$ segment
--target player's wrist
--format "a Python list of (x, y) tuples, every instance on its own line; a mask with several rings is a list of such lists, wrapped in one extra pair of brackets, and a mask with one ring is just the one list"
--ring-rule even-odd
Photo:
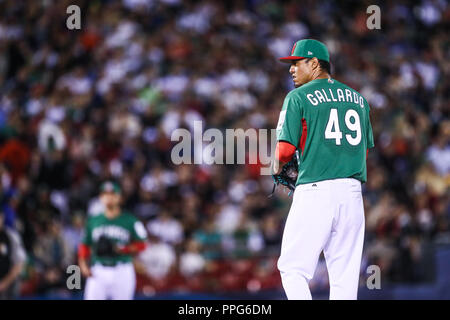
[(114, 252), (115, 250), (116, 254), (120, 255), (127, 254), (127, 246), (125, 245), (117, 244), (114, 248)]
[(136, 254), (145, 249), (147, 245), (146, 244), (144, 241), (135, 241), (137, 242), (130, 243), (126, 245), (120, 245), (118, 248), (118, 249), (121, 253), (122, 254)]
[(276, 175), (278, 173), (279, 165), (278, 161), (275, 158), (272, 163), (271, 169), (271, 173), (272, 175)]

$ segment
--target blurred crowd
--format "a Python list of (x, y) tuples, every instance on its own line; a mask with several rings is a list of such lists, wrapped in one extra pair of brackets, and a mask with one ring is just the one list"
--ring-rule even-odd
[[(76, 263), (76, 252), (86, 217), (103, 211), (98, 196), (98, 185), (108, 178), (120, 182), (123, 192), (123, 207), (143, 221), (149, 233), (151, 245), (137, 258), (138, 292), (148, 295), (175, 290), (202, 291), (278, 289), (282, 286), (276, 266), (284, 224), (291, 198), (280, 191), (271, 199), (272, 178), (258, 174), (260, 165), (174, 165), (171, 160), (171, 134), (177, 127), (192, 130), (195, 119), (203, 122), (203, 129), (250, 128), (275, 128), (284, 97), (293, 88), (287, 67), (276, 59), (288, 54), (294, 42), (303, 38), (314, 38), (326, 43), (330, 51), (333, 77), (361, 92), (369, 102), (376, 147), (368, 153), (368, 182), (364, 186), (366, 217), (366, 238), (361, 278), (365, 276), (365, 266), (379, 264), (385, 282), (417, 283), (434, 280), (433, 249), (436, 243), (450, 243), (449, 187), (450, 183), (450, 122), (448, 116), (450, 101), (450, 42), (448, 36), (450, 8), (446, 0), (398, 1), (381, 4), (381, 30), (369, 30), (366, 25), (368, 1), (274, 1), (268, 0), (222, 1), (140, 0), (28, 1), (0, 0), (0, 194), (5, 226), (20, 235), (27, 257), (21, 276), (20, 295), (66, 294), (66, 266)], [(81, 30), (68, 30), (66, 7), (76, 3), (81, 9)], [(319, 289), (327, 284), (326, 269), (321, 259), (311, 287)]]

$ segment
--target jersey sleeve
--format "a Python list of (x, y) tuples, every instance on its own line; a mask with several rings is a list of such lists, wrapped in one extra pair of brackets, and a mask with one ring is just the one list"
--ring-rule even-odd
[(301, 99), (297, 96), (292, 94), (288, 94), (285, 99), (280, 114), (276, 130), (277, 136), (277, 141), (284, 141), (288, 142), (296, 147), (298, 147), (302, 132), (301, 127), (301, 121), (303, 114), (303, 105)]
[(131, 236), (132, 234), (132, 241), (145, 241), (147, 238), (147, 232), (142, 222), (136, 219), (133, 222)]
[(368, 107), (367, 116), (366, 134), (367, 142), (367, 149), (373, 148), (374, 146), (374, 140), (372, 128), (370, 118), (370, 107)]
[(91, 224), (91, 220), (89, 217), (83, 230), (81, 239), (81, 243), (88, 246), (92, 246), (93, 242), (92, 241)]
[(14, 264), (23, 263), (26, 261), (27, 255), (24, 248), (19, 234), (15, 231), (10, 229), (6, 229), (7, 234), (8, 234), (11, 241), (12, 248), (11, 253), (11, 257), (12, 261)]

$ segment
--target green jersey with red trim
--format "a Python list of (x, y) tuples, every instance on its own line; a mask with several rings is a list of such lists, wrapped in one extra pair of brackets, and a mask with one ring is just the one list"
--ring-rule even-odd
[(92, 248), (91, 264), (99, 263), (107, 266), (116, 265), (117, 263), (132, 262), (132, 254), (122, 254), (110, 257), (100, 257), (95, 254), (95, 249), (101, 236), (106, 237), (119, 246), (124, 246), (136, 241), (145, 241), (147, 237), (147, 233), (145, 227), (139, 220), (129, 213), (122, 212), (120, 215), (112, 219), (107, 218), (103, 213), (89, 218), (86, 224), (82, 238), (82, 243)]
[(366, 150), (375, 146), (369, 114), (370, 109), (368, 103), (362, 95), (353, 89), (334, 79), (315, 79), (289, 92), (285, 99), (280, 114), (276, 132), (278, 141), (286, 141), (300, 149), (300, 161), (298, 178), (296, 184), (302, 184), (337, 178), (354, 178), (363, 182), (367, 181)]

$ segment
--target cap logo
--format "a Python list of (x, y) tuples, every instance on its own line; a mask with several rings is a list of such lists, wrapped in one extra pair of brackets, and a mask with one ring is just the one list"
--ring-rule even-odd
[(105, 185), (104, 189), (108, 191), (112, 191), (114, 188), (113, 184), (111, 182), (107, 182)]
[(308, 51), (308, 55), (311, 55), (314, 54), (310, 51)]

